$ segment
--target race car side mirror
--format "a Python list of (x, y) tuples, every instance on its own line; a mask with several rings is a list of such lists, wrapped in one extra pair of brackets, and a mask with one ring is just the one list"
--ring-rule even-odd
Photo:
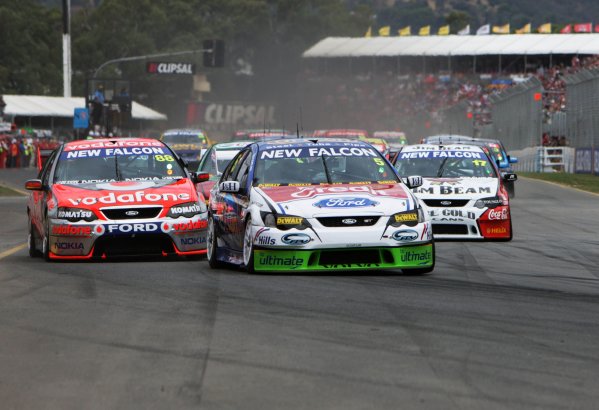
[(211, 174), (202, 172), (203, 173), (190, 172), (191, 176), (192, 182), (197, 183), (199, 183), (207, 181), (210, 179), (210, 175)]
[(508, 161), (510, 164), (517, 163), (518, 163), (518, 159), (517, 157), (513, 157), (508, 155)]
[(503, 180), (506, 181), (516, 181), (517, 179), (517, 174), (513, 173), (507, 173), (503, 174)]
[(39, 179), (33, 179), (26, 181), (25, 186), (26, 190), (37, 191), (42, 191), (43, 189), (43, 185), (41, 180)]
[(423, 184), (423, 181), (421, 176), (408, 176), (405, 180), (405, 184), (411, 189), (419, 187)]
[(220, 191), (226, 193), (238, 193), (240, 189), (240, 185), (238, 181), (225, 181), (220, 183), (219, 188)]

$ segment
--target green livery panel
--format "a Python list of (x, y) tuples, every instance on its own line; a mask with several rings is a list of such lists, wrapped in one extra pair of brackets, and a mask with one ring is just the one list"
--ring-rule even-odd
[(292, 250), (258, 249), (254, 250), (254, 270), (259, 271), (314, 271), (347, 270), (422, 268), (434, 266), (434, 252), (433, 243), (422, 245), (396, 247), (336, 249)]

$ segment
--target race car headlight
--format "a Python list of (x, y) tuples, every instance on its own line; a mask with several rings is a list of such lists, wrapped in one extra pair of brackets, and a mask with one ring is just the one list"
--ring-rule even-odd
[(413, 210), (397, 213), (391, 216), (389, 220), (388, 224), (394, 227), (398, 227), (402, 225), (415, 226), (419, 223), (424, 222), (425, 218), (424, 213), (421, 207), (419, 207)]
[(476, 201), (474, 205), (475, 207), (480, 209), (485, 208), (494, 208), (498, 206), (504, 205), (504, 201), (501, 197), (496, 196), (494, 197), (483, 198)]
[(308, 221), (304, 218), (299, 216), (278, 214), (262, 212), (262, 218), (264, 222), (265, 226), (275, 228), (282, 230), (294, 229), (306, 229), (309, 225)]
[(201, 202), (188, 202), (172, 206), (168, 211), (167, 216), (173, 218), (177, 218), (181, 217), (190, 218), (196, 215), (203, 213), (207, 211), (205, 203)]
[(90, 210), (86, 209), (66, 207), (59, 207), (55, 218), (66, 220), (70, 222), (77, 222), (82, 220), (88, 222), (98, 219), (94, 212)]

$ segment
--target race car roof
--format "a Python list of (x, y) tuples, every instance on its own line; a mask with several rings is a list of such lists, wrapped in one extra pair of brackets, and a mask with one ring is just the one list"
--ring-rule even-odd
[(416, 145), (408, 145), (402, 148), (401, 152), (434, 151), (466, 151), (485, 152), (481, 147), (477, 145), (459, 144), (418, 144)]
[(205, 135), (205, 132), (201, 129), (169, 129), (164, 132), (163, 135)]
[(259, 150), (267, 150), (277, 148), (306, 147), (320, 147), (345, 146), (371, 148), (370, 144), (359, 140), (352, 140), (340, 138), (329, 138), (291, 139), (284, 139), (264, 141), (255, 143)]

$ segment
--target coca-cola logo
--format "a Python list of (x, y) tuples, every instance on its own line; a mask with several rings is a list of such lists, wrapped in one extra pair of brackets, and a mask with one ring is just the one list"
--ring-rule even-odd
[(502, 208), (504, 209), (498, 210), (490, 209), (488, 215), (488, 219), (491, 220), (507, 220), (508, 218), (508, 212), (507, 208)]

